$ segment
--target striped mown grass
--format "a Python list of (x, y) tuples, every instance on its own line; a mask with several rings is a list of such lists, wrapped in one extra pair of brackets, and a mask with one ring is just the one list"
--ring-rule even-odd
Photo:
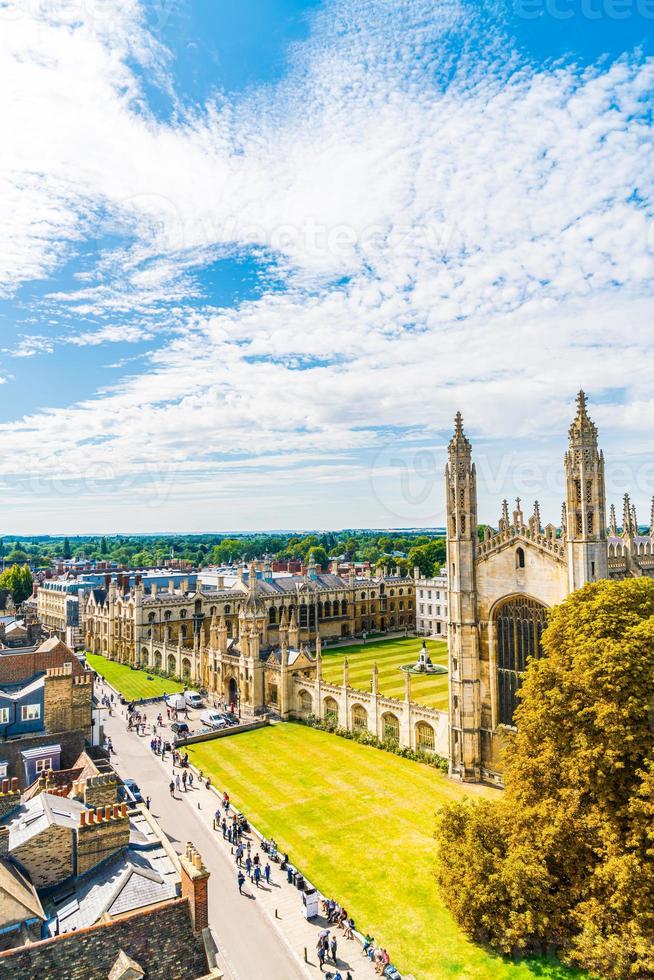
[[(400, 667), (404, 664), (417, 662), (423, 639), (414, 637), (377, 641), (323, 650), (323, 678), (331, 683), (343, 683), (343, 660), (347, 656), (349, 667), (349, 682), (351, 687), (366, 691), (370, 690), (372, 666), (376, 660), (379, 671), (379, 690), (382, 695), (404, 699), (405, 676)], [(417, 702), (442, 710), (448, 710), (448, 674), (440, 674), (432, 676), (413, 675), (411, 684), (412, 698)], [(429, 655), (434, 663), (446, 666), (448, 661), (447, 642), (427, 640)]]
[(102, 656), (88, 653), (86, 657), (87, 662), (97, 673), (101, 675), (129, 701), (160, 696), (166, 693), (170, 694), (179, 692), (184, 690), (184, 685), (176, 681), (149, 674), (145, 670), (133, 669), (127, 665), (110, 660)]
[[(216, 790), (227, 790), (234, 805), (245, 812), (256, 828), (267, 836), (274, 836), (282, 852), (322, 891), (344, 905), (362, 931), (370, 931), (388, 950), (401, 972), (412, 973), (416, 980), (536, 980), (567, 980), (576, 975), (546, 960), (508, 962), (467, 941), (441, 902), (434, 875), (436, 861), (435, 812), (444, 802), (470, 795), (497, 798), (498, 790), (457, 784), (432, 768), (304, 726), (287, 723), (187, 747), (191, 761), (212, 778)], [(339, 954), (353, 964), (361, 954), (358, 947), (341, 940)], [(281, 872), (273, 869), (273, 881)]]

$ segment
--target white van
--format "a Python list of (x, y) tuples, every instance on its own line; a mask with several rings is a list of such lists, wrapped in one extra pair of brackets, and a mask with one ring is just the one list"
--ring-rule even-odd
[(199, 708), (203, 707), (204, 703), (202, 698), (199, 693), (192, 691), (188, 690), (184, 692), (184, 698), (187, 706), (191, 708)]
[(165, 702), (169, 707), (179, 711), (185, 710), (186, 704), (184, 695), (178, 693), (165, 696)]
[(224, 716), (217, 711), (213, 710), (209, 710), (202, 713), (200, 717), (200, 723), (205, 726), (210, 728), (217, 729), (228, 727), (228, 721)]

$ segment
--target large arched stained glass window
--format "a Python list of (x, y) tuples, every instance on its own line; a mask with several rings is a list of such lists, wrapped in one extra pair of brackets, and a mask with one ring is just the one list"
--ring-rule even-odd
[(522, 597), (515, 597), (505, 602), (496, 614), (497, 646), (497, 666), (499, 705), (499, 724), (513, 726), (517, 701), (517, 694), (522, 674), (530, 657), (541, 655), (541, 635), (547, 624), (547, 608), (536, 600)]

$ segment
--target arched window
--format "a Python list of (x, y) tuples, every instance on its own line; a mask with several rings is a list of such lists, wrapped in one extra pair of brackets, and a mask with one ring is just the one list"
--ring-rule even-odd
[(399, 742), (400, 731), (398, 718), (392, 713), (388, 712), (382, 715), (382, 738), (398, 742)]
[(154, 661), (153, 665), (155, 669), (160, 670), (162, 666), (162, 658), (160, 650), (155, 650), (154, 655)]
[(331, 617), (332, 613), (331, 608), (331, 602), (327, 599), (324, 604), (324, 617), (327, 618)]
[(224, 610), (224, 614), (227, 615), (229, 614), (231, 610), (230, 605), (225, 605)]
[(176, 660), (174, 655), (170, 654), (168, 657), (167, 668), (169, 674), (176, 674)]
[(338, 724), (338, 704), (334, 698), (328, 697), (324, 699), (324, 717), (326, 721)]
[(150, 612), (148, 616), (148, 619), (149, 623), (153, 623), (155, 621), (156, 615), (154, 612)]
[(164, 613), (164, 619), (167, 621), (169, 621), (171, 617), (171, 610), (166, 610)]
[(435, 748), (435, 739), (434, 730), (432, 726), (426, 722), (422, 721), (417, 723), (416, 728), (416, 743), (417, 747), (424, 750), (433, 751)]
[(182, 624), (180, 628), (180, 632), (183, 639), (187, 639), (187, 628), (186, 624)]
[(277, 617), (276, 614), (276, 609), (273, 605), (269, 609), (269, 624), (274, 625), (276, 622)]
[(503, 603), (496, 615), (497, 659), (497, 672), (499, 703), (499, 723), (512, 726), (514, 714), (517, 704), (517, 694), (521, 678), (530, 657), (541, 655), (541, 635), (547, 624), (547, 608), (535, 600), (524, 597), (516, 597)]
[(347, 613), (347, 602), (344, 598), (341, 602), (341, 615), (346, 617)]
[(268, 688), (268, 702), (272, 705), (277, 705), (278, 701), (278, 689), (276, 684), (270, 684)]
[(525, 568), (525, 555), (523, 547), (518, 547), (516, 551), (516, 568)]
[(187, 615), (187, 611), (184, 609), (183, 608), (180, 612), (180, 617), (181, 619), (185, 619)]
[(313, 709), (313, 700), (311, 694), (305, 690), (302, 690), (299, 695), (300, 710), (303, 715), (311, 714)]
[(185, 681), (187, 681), (190, 679), (191, 671), (191, 664), (189, 659), (185, 657), (182, 660), (182, 675)]
[(354, 705), (352, 709), (352, 726), (354, 730), (365, 730), (368, 726), (368, 720), (367, 713), (364, 707), (360, 705)]

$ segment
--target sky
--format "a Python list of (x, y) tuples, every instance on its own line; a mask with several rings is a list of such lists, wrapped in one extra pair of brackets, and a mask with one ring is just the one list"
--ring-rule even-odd
[(654, 343), (654, 0), (133, 0), (0, 0), (0, 514), (0, 534), (200, 531), (364, 527), (430, 527), (443, 525), (443, 471), (454, 413), (461, 410), (477, 464), (480, 519), (496, 525), (502, 498), (520, 496), (527, 512), (538, 497), (544, 522), (560, 520), (563, 457), (577, 389), (585, 388), (607, 462), (607, 498), (619, 507), (627, 489), (647, 525), (654, 488), (652, 350)]

